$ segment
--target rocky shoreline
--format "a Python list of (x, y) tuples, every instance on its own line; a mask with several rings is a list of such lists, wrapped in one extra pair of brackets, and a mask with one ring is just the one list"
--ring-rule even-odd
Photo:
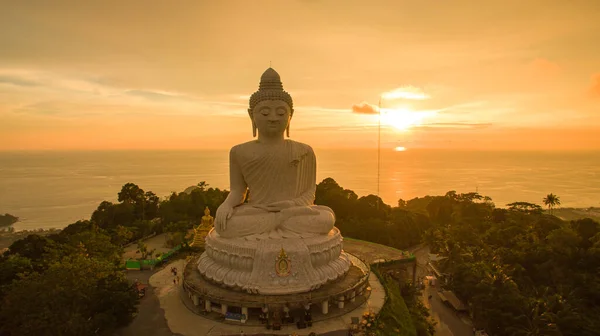
[(11, 226), (13, 224), (19, 221), (19, 218), (9, 214), (7, 213), (3, 215), (0, 214), (0, 228)]

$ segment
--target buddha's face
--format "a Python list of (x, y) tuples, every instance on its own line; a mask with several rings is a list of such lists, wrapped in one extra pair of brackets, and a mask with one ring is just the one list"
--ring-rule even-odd
[(283, 101), (277, 100), (266, 100), (258, 103), (250, 113), (260, 135), (267, 136), (276, 136), (283, 135), (283, 133), (288, 126), (292, 116), (292, 112), (288, 104)]

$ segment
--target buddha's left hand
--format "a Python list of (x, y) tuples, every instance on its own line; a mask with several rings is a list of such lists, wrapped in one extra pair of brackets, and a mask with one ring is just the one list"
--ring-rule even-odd
[(276, 202), (266, 205), (255, 205), (256, 208), (262, 209), (266, 211), (273, 212), (279, 212), (285, 209), (296, 206), (295, 202), (290, 200), (285, 200), (287, 201), (280, 201)]

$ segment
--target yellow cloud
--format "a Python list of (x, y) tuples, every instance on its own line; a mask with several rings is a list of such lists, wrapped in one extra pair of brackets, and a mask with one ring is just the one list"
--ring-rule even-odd
[(412, 86), (407, 86), (403, 87), (397, 88), (391, 91), (385, 92), (382, 94), (382, 98), (388, 100), (402, 99), (413, 100), (425, 100), (431, 98), (429, 95), (419, 88)]

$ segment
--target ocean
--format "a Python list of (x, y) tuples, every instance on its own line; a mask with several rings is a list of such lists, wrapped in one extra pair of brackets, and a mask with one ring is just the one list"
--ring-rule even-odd
[[(105, 200), (116, 202), (117, 194), (125, 183), (132, 182), (165, 198), (173, 191), (179, 192), (203, 180), (213, 187), (228, 188), (228, 150), (201, 151), (146, 151), (0, 152), (0, 213), (9, 213), (21, 219), (14, 226), (16, 230), (44, 228), (61, 228), (80, 219), (88, 219), (99, 203)], [(408, 150), (400, 153), (387, 149), (381, 152), (379, 193), (387, 204), (396, 205), (399, 198), (407, 200), (415, 197), (429, 195), (442, 195), (451, 189), (460, 192), (478, 192), (491, 198), (500, 207), (514, 201), (526, 201), (542, 205), (542, 200), (549, 192), (559, 196), (563, 207), (579, 207), (600, 206), (600, 152), (504, 152), (429, 150)], [(331, 176), (344, 188), (353, 190), (360, 196), (378, 193), (377, 150), (315, 150), (318, 159), (317, 182)]]

